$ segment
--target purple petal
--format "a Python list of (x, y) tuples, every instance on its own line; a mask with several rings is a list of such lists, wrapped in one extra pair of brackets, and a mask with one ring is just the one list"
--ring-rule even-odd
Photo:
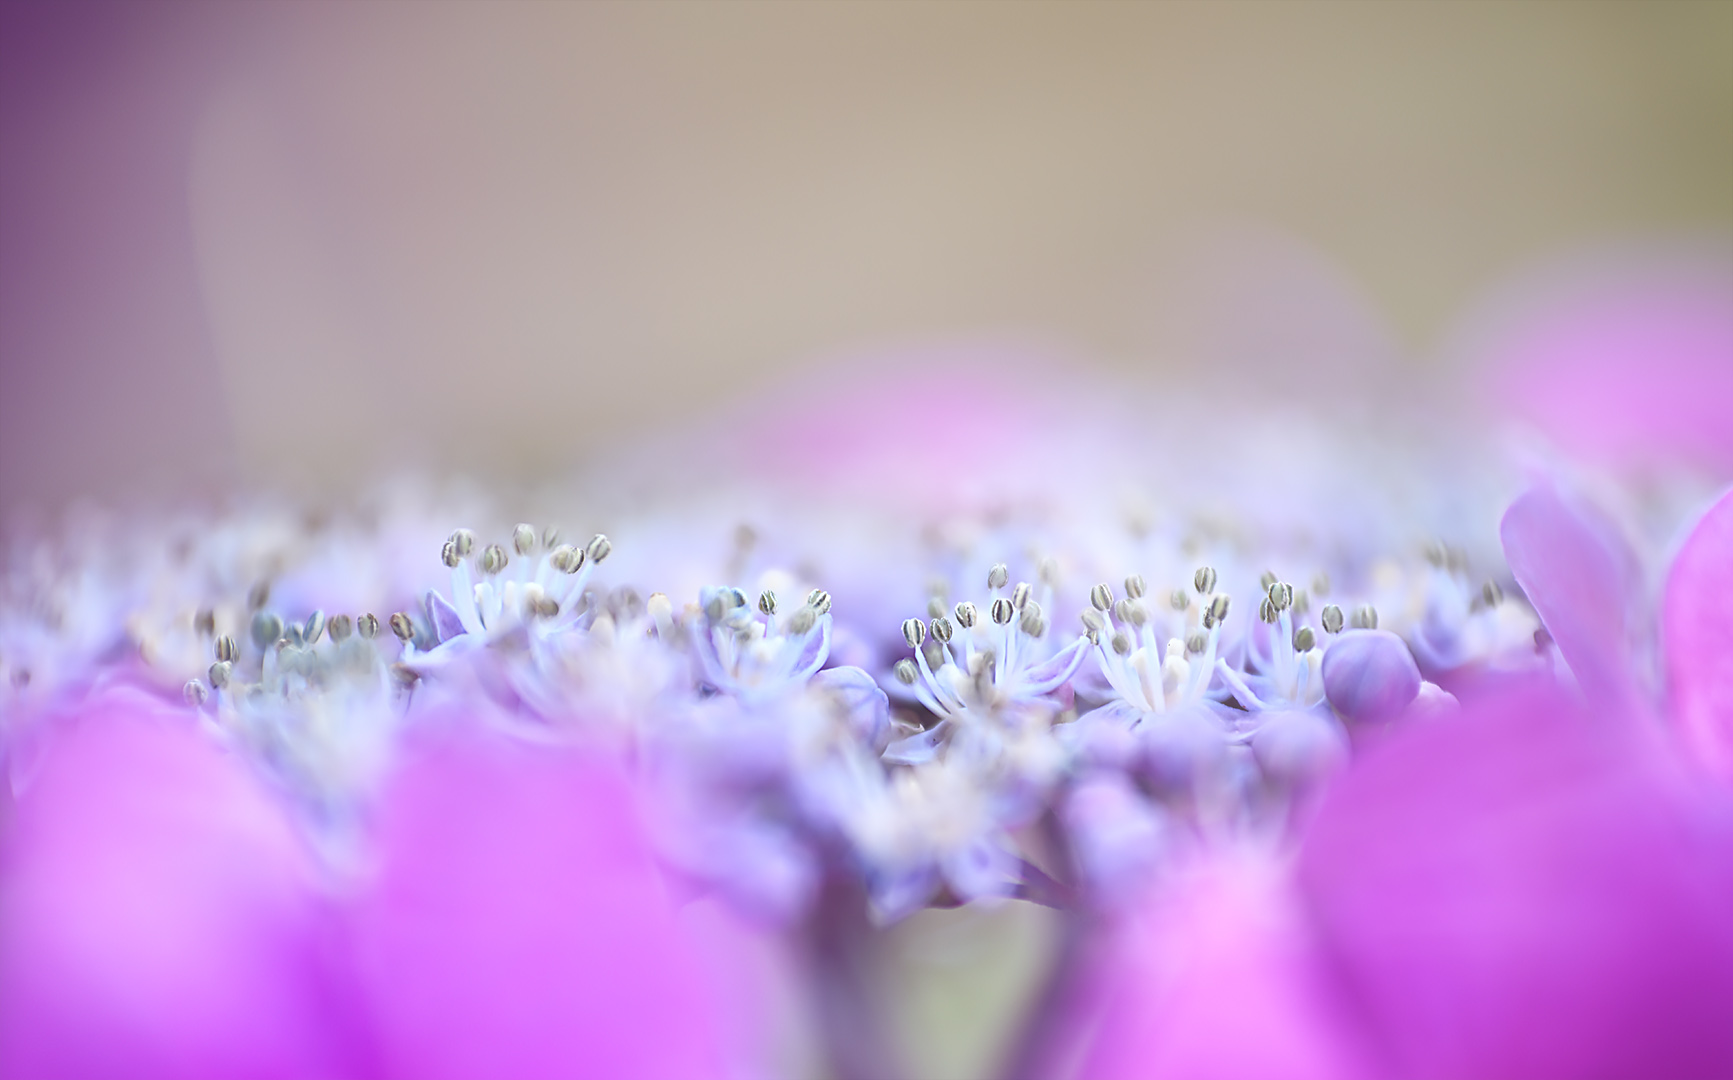
[(1515, 1078), (1733, 1075), (1733, 906), (1733, 824), (1727, 804), (1710, 804), (1665, 760), (1628, 728), (1593, 724), (1558, 690), (1533, 686), (1434, 723), (1404, 727), (1358, 762), (1327, 797), (1302, 854), (1301, 875), (1322, 931), (1400, 1076)]
[(468, 632), (458, 613), (438, 592), (429, 590), (426, 595), (426, 609), (438, 642), (442, 644)]
[(387, 791), (379, 826), (379, 880), (361, 904), (355, 925), (387, 1075), (425, 1079), (483, 1076), (703, 1077), (718, 1073), (712, 1017), (693, 955), (654, 876), (626, 786), (607, 766), (578, 754), (467, 735), (414, 750)]
[(52, 738), (43, 768), (13, 809), (0, 862), (0, 1075), (11, 1077), (296, 1077), (366, 1072), (350, 1052), (339, 984), (323, 961), (333, 924), (318, 895), (314, 868), (287, 818), (242, 765), (198, 731), (190, 715), (111, 697)]
[(1666, 586), (1663, 616), (1667, 666), (1674, 717), (1692, 750), (1712, 769), (1733, 780), (1733, 494), (1724, 495), (1694, 529), (1675, 561)]
[(1382, 723), (1398, 717), (1418, 695), (1422, 680), (1419, 670), (1406, 644), (1394, 634), (1384, 630), (1349, 630), (1341, 634), (1325, 652), (1321, 667), (1326, 697), (1339, 714), (1353, 723)]
[(889, 739), (890, 727), (888, 697), (867, 672), (857, 667), (838, 667), (817, 672), (810, 685), (834, 694), (848, 710), (850, 729), (869, 745), (881, 750)]
[(1022, 692), (1032, 695), (1041, 695), (1053, 691), (1070, 679), (1082, 662), (1088, 647), (1087, 639), (1080, 637), (1044, 662), (1028, 670), (1023, 677)]
[(1617, 531), (1608, 523), (1547, 485), (1527, 491), (1510, 506), (1501, 522), (1500, 533), (1509, 567), (1585, 693), (1625, 709), (1637, 699), (1632, 686), (1629, 642), (1636, 577), (1635, 560)]
[(1255, 758), (1266, 777), (1287, 787), (1305, 790), (1313, 789), (1340, 771), (1347, 764), (1349, 747), (1347, 734), (1333, 715), (1315, 710), (1286, 710), (1268, 714), (1252, 738), (1251, 743)]

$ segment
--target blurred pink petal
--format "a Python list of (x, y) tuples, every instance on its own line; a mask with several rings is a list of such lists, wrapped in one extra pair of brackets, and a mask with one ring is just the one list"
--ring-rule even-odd
[(1357, 763), (1325, 803), (1304, 851), (1300, 876), (1330, 950), (1401, 1076), (1535, 1080), (1551, 1077), (1733, 1076), (1733, 820), (1725, 803), (1715, 803), (1627, 728), (1594, 724), (1555, 690), (1535, 687), (1464, 711), (1459, 718), (1408, 728)]
[(1694, 753), (1718, 773), (1733, 779), (1733, 492), (1720, 498), (1695, 528), (1674, 562), (1665, 591), (1663, 627), (1673, 713)]
[(1521, 495), (1506, 512), (1499, 529), (1509, 567), (1583, 690), (1593, 699), (1624, 710), (1636, 701), (1632, 680), (1632, 618), (1637, 579), (1634, 557), (1612, 526), (1550, 486), (1540, 486)]
[(0, 863), (0, 1073), (9, 1077), (219, 1078), (352, 1076), (363, 1071), (347, 1052), (338, 994), (320, 966), (331, 927), (316, 891), (312, 865), (291, 825), (237, 759), (217, 748), (186, 711), (170, 712), (144, 699), (112, 695), (53, 736), (40, 772), (16, 804)]
[(1351, 1017), (1333, 992), (1284, 866), (1264, 854), (1227, 852), (1188, 872), (1154, 907), (1116, 930), (1111, 945), (1107, 1009), (1081, 1075), (1094, 1080), (1347, 1080), (1371, 1075)]
[(1495, 401), (1539, 428), (1556, 444), (1579, 458), (1614, 465), (1690, 464), (1733, 476), (1733, 283), (1724, 266), (1686, 266), (1647, 271), (1635, 270), (1532, 306), (1483, 357)]
[(483, 1076), (516, 1077), (700, 1078), (720, 1073), (715, 1026), (698, 962), (654, 876), (628, 787), (608, 766), (573, 751), (518, 746), (479, 735), (452, 736), (414, 749), (387, 791), (379, 825), (380, 878), (362, 902), (356, 925), (362, 966), (387, 1075), (419, 1080)]

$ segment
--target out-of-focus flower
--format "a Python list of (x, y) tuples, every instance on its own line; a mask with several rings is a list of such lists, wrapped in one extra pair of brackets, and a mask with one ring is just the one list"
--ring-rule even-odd
[(1666, 583), (1663, 636), (1671, 701), (1671, 712), (1688, 746), (1702, 762), (1725, 778), (1733, 779), (1733, 492), (1722, 496), (1695, 526), (1675, 560)]

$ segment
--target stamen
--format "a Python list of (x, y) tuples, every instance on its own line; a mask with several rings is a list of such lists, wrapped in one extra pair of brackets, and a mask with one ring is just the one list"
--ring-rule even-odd
[(202, 609), (195, 614), (194, 623), (195, 633), (206, 638), (213, 637), (215, 630), (215, 623), (214, 612), (209, 609)]
[(1000, 625), (1005, 625), (1010, 623), (1015, 614), (1015, 610), (1010, 600), (1000, 597), (993, 601), (990, 609), (990, 613), (993, 623)]
[(1206, 595), (1214, 592), (1218, 578), (1216, 570), (1209, 566), (1202, 566), (1195, 572), (1193, 582), (1196, 592), (1201, 595)]
[(1043, 558), (1038, 567), (1038, 577), (1041, 583), (1048, 586), (1054, 585), (1058, 577), (1058, 565), (1057, 560), (1051, 557)]
[(467, 558), (473, 551), (475, 544), (475, 536), (470, 530), (461, 528), (454, 531), (450, 538), (450, 542), (455, 546), (457, 555), (461, 558)]
[(992, 566), (989, 571), (987, 582), (990, 590), (996, 590), (1004, 587), (1009, 580), (1008, 568), (1005, 564), (1000, 563)]
[(589, 560), (593, 563), (600, 563), (608, 557), (612, 549), (611, 541), (603, 534), (595, 534), (586, 546), (585, 552)]
[(397, 612), (390, 616), (389, 623), (391, 630), (401, 641), (408, 643), (414, 637), (414, 630), (413, 625), (408, 615), (402, 612)]
[(902, 632), (906, 642), (911, 649), (918, 649), (926, 637), (926, 629), (921, 620), (914, 618), (909, 618), (902, 623)]
[(1195, 655), (1203, 652), (1207, 644), (1207, 635), (1201, 631), (1194, 631), (1186, 638), (1185, 645), (1187, 653)]
[(760, 594), (757, 604), (759, 611), (767, 616), (773, 616), (777, 609), (777, 600), (773, 591), (766, 590)]
[(497, 544), (490, 544), (483, 550), (480, 561), (480, 568), (486, 575), (497, 575), (505, 569), (509, 561), (508, 557), (503, 547)]
[(1012, 602), (1014, 607), (1020, 611), (1024, 609), (1030, 600), (1032, 589), (1028, 582), (1018, 583), (1012, 594)]
[(1303, 653), (1312, 650), (1316, 644), (1315, 634), (1309, 626), (1303, 626), (1294, 631), (1293, 644), (1296, 651)]
[(353, 620), (347, 615), (339, 614), (330, 618), (327, 625), (327, 632), (332, 642), (340, 643), (350, 636), (354, 628)]
[(942, 643), (949, 643), (952, 639), (954, 631), (951, 622), (941, 614), (932, 619), (929, 628), (931, 635)]
[(1146, 582), (1141, 575), (1134, 574), (1127, 577), (1124, 582), (1126, 595), (1133, 600), (1140, 599), (1146, 594)]
[(947, 612), (946, 602), (941, 595), (934, 595), (929, 598), (927, 608), (928, 618), (939, 618), (944, 616)]
[(200, 680), (195, 678), (188, 681), (183, 688), (183, 695), (187, 703), (195, 708), (204, 705), (209, 696), (209, 692)]
[(558, 542), (560, 537), (560, 532), (557, 526), (553, 525), (549, 525), (544, 530), (542, 536), (542, 543), (543, 547), (550, 550), (554, 548)]
[(1093, 634), (1098, 634), (1105, 629), (1106, 623), (1101, 613), (1093, 608), (1087, 608), (1082, 611), (1080, 617), (1085, 626), (1087, 631)]
[(1183, 612), (1189, 608), (1189, 596), (1183, 588), (1175, 588), (1170, 594), (1169, 600), (1170, 606), (1173, 610)]
[(1501, 603), (1504, 597), (1503, 590), (1496, 581), (1489, 580), (1482, 585), (1481, 597), (1486, 607), (1494, 607)]
[(1355, 609), (1352, 616), (1352, 625), (1359, 629), (1376, 629), (1378, 624), (1378, 615), (1372, 604), (1364, 604)]
[(1339, 605), (1329, 604), (1321, 611), (1321, 621), (1326, 632), (1333, 634), (1340, 632), (1344, 624), (1344, 615)]
[(1273, 571), (1267, 570), (1260, 575), (1260, 584), (1263, 589), (1267, 590), (1279, 580), (1276, 574)]
[(1091, 605), (1100, 612), (1107, 612), (1114, 606), (1114, 599), (1110, 587), (1103, 582), (1093, 587), (1090, 594)]
[(326, 618), (323, 612), (315, 609), (308, 617), (303, 628), (303, 639), (305, 644), (309, 646), (315, 645), (326, 629)]
[(454, 569), (461, 563), (462, 558), (454, 541), (448, 540), (443, 544), (441, 551), (441, 562), (449, 568)]
[(1313, 594), (1321, 596), (1328, 594), (1330, 587), (1330, 579), (1327, 573), (1321, 571), (1313, 575), (1310, 585), (1310, 590)]
[(585, 564), (586, 556), (583, 551), (568, 545), (561, 545), (554, 548), (549, 556), (549, 562), (555, 569), (568, 575), (576, 573)]
[(228, 685), (231, 680), (233, 665), (230, 661), (219, 661), (212, 664), (208, 670), (208, 675), (211, 685), (215, 688), (220, 689)]
[(264, 611), (259, 611), (253, 617), (250, 629), (250, 636), (257, 647), (262, 650), (274, 644), (283, 635), (283, 621), (278, 615)]
[(1268, 598), (1271, 606), (1276, 612), (1284, 611), (1292, 605), (1294, 593), (1292, 585), (1287, 583), (1274, 582), (1267, 586)]
[(821, 616), (831, 611), (832, 601), (830, 594), (824, 590), (814, 588), (808, 595), (806, 600), (807, 606), (811, 608), (817, 616)]
[(915, 663), (911, 660), (905, 658), (897, 662), (894, 668), (896, 677), (906, 685), (913, 685), (918, 677), (918, 673)]
[(215, 640), (215, 657), (217, 661), (233, 663), (238, 657), (238, 647), (234, 637), (227, 635), (222, 635)]
[(1441, 569), (1445, 567), (1449, 560), (1446, 546), (1440, 541), (1435, 539), (1427, 542), (1423, 552), (1426, 559), (1433, 567)]
[(1278, 611), (1268, 596), (1260, 600), (1259, 615), (1261, 620), (1266, 623), (1272, 624), (1278, 619)]
[(1299, 590), (1293, 594), (1293, 609), (1296, 614), (1304, 614), (1309, 611), (1310, 597), (1306, 590)]
[(361, 638), (370, 640), (377, 637), (380, 624), (376, 616), (371, 613), (365, 613), (356, 617), (356, 628)]
[(1038, 606), (1032, 604), (1024, 613), (1019, 625), (1021, 630), (1030, 637), (1039, 638), (1044, 635), (1046, 628), (1046, 621), (1042, 616)]
[(958, 624), (967, 629), (973, 628), (976, 624), (978, 616), (976, 607), (972, 602), (964, 601), (957, 604), (954, 611)]
[(1121, 656), (1128, 656), (1132, 650), (1131, 638), (1123, 631), (1116, 631), (1112, 638), (1111, 643), (1114, 651)]
[(818, 617), (816, 609), (810, 606), (803, 606), (790, 616), (787, 627), (789, 633), (796, 636), (803, 635), (810, 631), (815, 624)]
[(261, 581), (251, 587), (248, 597), (248, 609), (255, 611), (262, 609), (268, 603), (270, 592), (270, 585), (268, 581)]

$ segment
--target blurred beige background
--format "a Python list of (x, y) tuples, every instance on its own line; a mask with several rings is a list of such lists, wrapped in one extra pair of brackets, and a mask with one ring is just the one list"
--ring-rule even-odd
[(0, 138), (0, 509), (244, 480), (339, 488), (381, 468), (417, 466), (537, 475), (670, 424), (841, 347), (982, 334), (1025, 337), (1095, 365), (1188, 374), (1254, 354), (1404, 373), (1423, 371), (1456, 317), (1488, 286), (1534, 261), (1607, 241), (1710, 234), (1733, 227), (1733, 3), (1338, 4), (1271, 2), (1204, 4), (478, 4), (9, 6), (5, 15)]

